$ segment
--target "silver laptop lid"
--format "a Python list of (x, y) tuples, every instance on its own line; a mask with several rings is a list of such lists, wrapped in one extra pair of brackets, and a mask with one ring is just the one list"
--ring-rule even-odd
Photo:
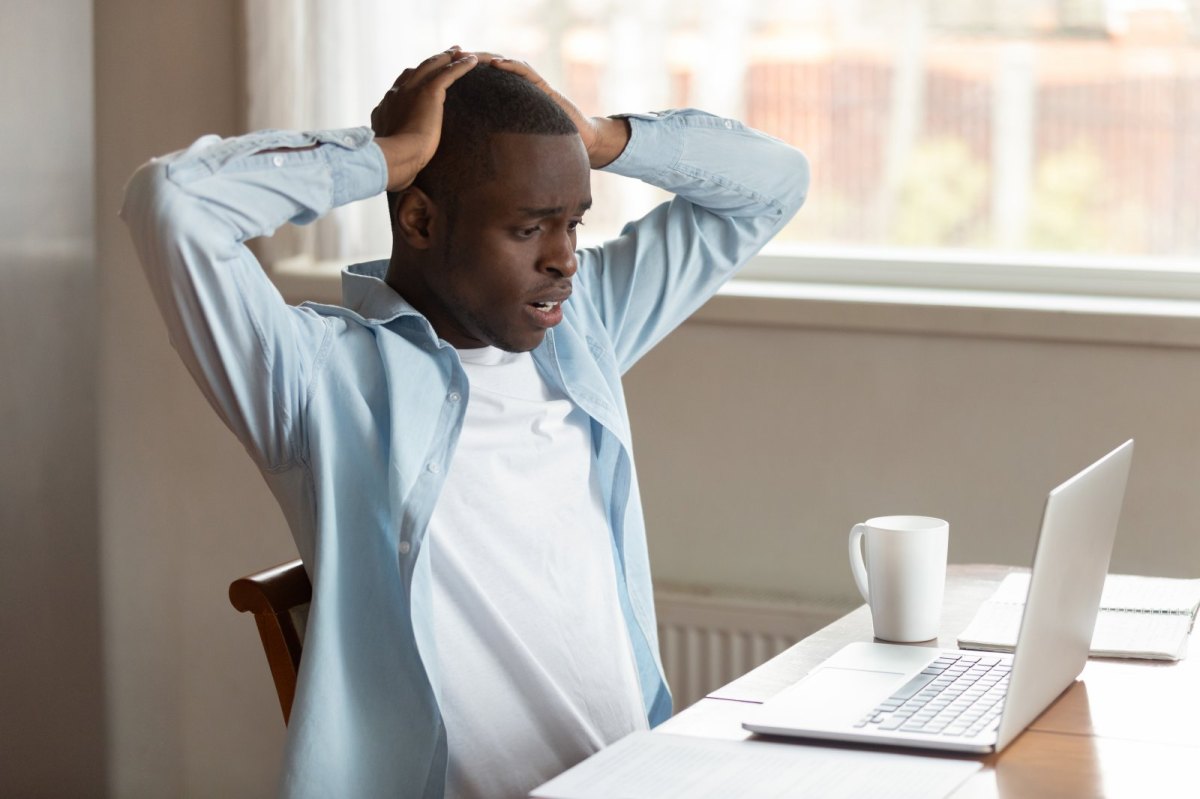
[(1007, 697), (997, 733), (997, 750), (1002, 749), (1042, 712), (1076, 678), (1086, 664), (1104, 582), (1107, 573), (1131, 463), (1134, 443), (1131, 439), (1050, 492), (1045, 505), (1024, 612), (1014, 654)]

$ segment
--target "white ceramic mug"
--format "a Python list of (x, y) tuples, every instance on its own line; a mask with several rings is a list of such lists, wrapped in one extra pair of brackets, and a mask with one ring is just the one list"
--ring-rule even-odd
[[(848, 538), (851, 569), (858, 589), (870, 607), (875, 636), (880, 639), (895, 642), (926, 641), (937, 637), (940, 624), (947, 560), (949, 524), (944, 520), (920, 516), (888, 516), (870, 519), (853, 527)], [(864, 567), (862, 539), (865, 539), (866, 562)]]

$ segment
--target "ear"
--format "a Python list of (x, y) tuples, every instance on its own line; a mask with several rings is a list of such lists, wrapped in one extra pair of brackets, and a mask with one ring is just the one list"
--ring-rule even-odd
[(433, 241), (431, 231), (433, 223), (437, 217), (438, 210), (433, 200), (419, 188), (411, 186), (399, 193), (393, 212), (392, 220), (394, 235), (404, 240), (407, 245), (415, 249), (428, 249)]

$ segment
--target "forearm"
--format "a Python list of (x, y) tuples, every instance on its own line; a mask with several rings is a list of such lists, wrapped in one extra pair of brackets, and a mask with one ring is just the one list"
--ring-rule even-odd
[(588, 152), (590, 164), (593, 169), (601, 169), (609, 165), (622, 155), (631, 138), (631, 126), (629, 120), (623, 117), (598, 117), (592, 119), (597, 131), (596, 143), (592, 150)]
[(416, 176), (425, 165), (418, 149), (410, 139), (402, 134), (376, 138), (375, 143), (383, 154), (387, 175), (387, 186), (390, 191), (399, 191), (411, 185)]
[(224, 234), (230, 241), (212, 241), (210, 245), (219, 248), (269, 234), (288, 222), (307, 224), (335, 207), (383, 192), (385, 162), (366, 127), (341, 130), (305, 132), (265, 131), (224, 139), (206, 135), (187, 149), (153, 160), (138, 170), (128, 187), (123, 215), (132, 228), (144, 221), (128, 215), (129, 206), (137, 201), (159, 203), (162, 213), (175, 224), (187, 227), (193, 215), (213, 217), (225, 226)]
[(800, 151), (781, 141), (751, 129), (736, 120), (725, 119), (691, 109), (655, 115), (628, 115), (633, 130), (630, 143), (618, 158), (607, 166), (606, 170), (650, 183), (721, 215), (729, 217), (767, 216), (778, 219), (780, 227), (795, 214), (806, 198), (809, 182), (809, 163)]

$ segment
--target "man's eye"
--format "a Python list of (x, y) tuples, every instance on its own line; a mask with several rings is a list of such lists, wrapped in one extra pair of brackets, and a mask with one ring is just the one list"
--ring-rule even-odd
[(521, 238), (530, 238), (535, 235), (540, 230), (540, 226), (533, 226), (533, 227), (518, 229), (516, 234)]
[(568, 230), (573, 231), (579, 227), (584, 225), (584, 222), (581, 220), (571, 220), (568, 225)]

